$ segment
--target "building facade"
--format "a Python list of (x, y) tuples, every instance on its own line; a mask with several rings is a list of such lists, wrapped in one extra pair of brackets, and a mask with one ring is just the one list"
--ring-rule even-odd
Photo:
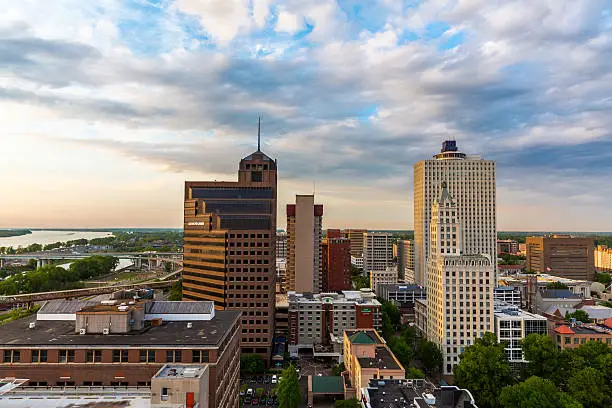
[(101, 387), (134, 386), (151, 387), (151, 378), (167, 363), (207, 366), (208, 406), (213, 407), (233, 408), (238, 406), (239, 380), (240, 311), (215, 311), (212, 302), (132, 302), (126, 305), (109, 303), (92, 305), (77, 301), (50, 301), (40, 309), (41, 315), (33, 315), (4, 324), (0, 333), (0, 377), (28, 378), (31, 386), (97, 386)]
[(370, 288), (380, 297), (380, 291), (379, 289), (380, 285), (391, 284), (398, 284), (398, 274), (397, 269), (393, 268), (389, 268), (384, 271), (376, 271), (374, 270), (369, 272)]
[(319, 293), (322, 288), (321, 270), (322, 266), (322, 257), (321, 250), (323, 205), (314, 205), (314, 195), (296, 195), (296, 204), (287, 204), (287, 285), (287, 291), (296, 291), (302, 293)]
[(497, 240), (497, 253), (500, 254), (506, 253), (509, 254), (515, 254), (519, 252), (519, 244), (517, 241), (513, 240)]
[(341, 293), (323, 293), (315, 295), (290, 293), (288, 297), (289, 341), (290, 352), (295, 355), (299, 349), (306, 348), (312, 349), (314, 345), (329, 345), (339, 353), (342, 353), (342, 339), (344, 330), (367, 329), (374, 329), (379, 330), (382, 326), (382, 319), (381, 304), (376, 299), (374, 294), (366, 289), (361, 291), (345, 291)]
[(452, 369), (459, 361), (459, 356), (467, 346), (471, 345), (487, 331), (492, 331), (494, 326), (493, 313), (494, 266), (488, 254), (464, 255), (459, 210), (448, 190), (446, 182), (442, 182), (442, 188), (439, 196), (432, 206), (432, 216), (430, 224), (430, 256), (428, 260), (427, 285), (427, 338), (437, 344), (441, 348), (444, 359), (443, 374), (452, 374)]
[(364, 271), (385, 271), (389, 268), (393, 267), (393, 247), (392, 236), (390, 233), (382, 232), (368, 232), (363, 234), (363, 253)]
[(583, 324), (577, 323), (575, 324), (561, 325), (553, 329), (553, 335), (559, 349), (563, 350), (577, 348), (589, 341), (596, 341), (607, 345), (609, 348), (612, 347), (612, 327), (604, 325), (592, 324)]
[(600, 272), (608, 272), (612, 271), (612, 248), (608, 248), (607, 246), (603, 245), (598, 245), (594, 252), (595, 260), (594, 259), (595, 268)]
[(494, 288), (494, 302), (505, 303), (517, 306), (520, 308), (522, 305), (522, 298), (520, 288), (512, 286), (499, 286)]
[(526, 269), (537, 273), (546, 273), (560, 277), (593, 281), (595, 277), (595, 273), (594, 238), (572, 237), (568, 235), (549, 235), (551, 236), (526, 237), (527, 250)]
[(287, 233), (284, 231), (278, 231), (276, 235), (276, 257), (279, 258), (286, 259), (287, 257)]
[(430, 231), (429, 225), (432, 215), (432, 204), (439, 195), (442, 181), (446, 182), (455, 199), (459, 216), (458, 220), (464, 229), (463, 245), (465, 254), (489, 254), (495, 269), (497, 264), (496, 231), (496, 171), (495, 162), (477, 157), (468, 156), (458, 151), (455, 141), (445, 141), (440, 154), (435, 155), (433, 160), (424, 160), (414, 164), (414, 225), (415, 281), (419, 285), (426, 285), (427, 259), (429, 253)]
[(322, 240), (322, 292), (329, 292), (351, 290), (351, 280), (350, 269), (351, 265), (350, 242), (347, 238), (336, 237), (332, 233), (330, 237), (329, 230), (328, 231), (327, 237)]
[(240, 161), (237, 182), (189, 181), (185, 184), (184, 243), (183, 300), (209, 300), (215, 302), (215, 307), (221, 310), (237, 310), (242, 312), (242, 332), (241, 345), (243, 353), (257, 353), (269, 360), (274, 330), (274, 302), (276, 287), (276, 232), (277, 162), (258, 150)]
[(398, 278), (400, 282), (409, 283), (414, 283), (414, 270), (415, 266), (414, 261), (414, 244), (412, 240), (397, 240), (397, 254)]
[(342, 231), (344, 237), (350, 240), (351, 250), (351, 256), (357, 258), (362, 258), (363, 256), (364, 245), (363, 238), (363, 234), (367, 232), (367, 229), (346, 229)]

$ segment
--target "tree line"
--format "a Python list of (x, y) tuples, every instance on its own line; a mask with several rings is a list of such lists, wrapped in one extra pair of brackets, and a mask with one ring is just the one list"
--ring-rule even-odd
[(461, 361), (454, 369), (454, 381), (457, 386), (468, 389), (472, 394), (480, 408), (551, 408), (555, 407), (568, 408), (603, 408), (612, 406), (612, 351), (606, 343), (590, 341), (574, 349), (559, 350), (553, 338), (547, 335), (530, 334), (521, 342), (526, 362), (518, 371), (511, 368), (502, 343), (498, 343), (496, 336), (492, 333), (486, 333), (483, 337), (477, 340), (474, 345), (468, 346), (460, 356)]
[(20, 294), (75, 289), (84, 287), (82, 281), (98, 277), (109, 274), (114, 271), (120, 261), (117, 258), (108, 256), (94, 256), (78, 260), (70, 264), (68, 269), (53, 265), (48, 265), (29, 272), (24, 272), (10, 276), (0, 283), (0, 295), (10, 296)]

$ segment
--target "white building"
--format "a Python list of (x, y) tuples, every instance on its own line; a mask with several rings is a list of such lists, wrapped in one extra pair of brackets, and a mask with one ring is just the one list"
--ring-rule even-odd
[(351, 264), (357, 268), (362, 269), (363, 269), (364, 265), (364, 262), (363, 257), (356, 257), (351, 255)]
[(494, 302), (506, 303), (520, 307), (521, 307), (522, 303), (522, 298), (520, 288), (512, 286), (499, 286), (494, 289)]
[(452, 374), (452, 369), (459, 361), (459, 356), (467, 346), (471, 345), (486, 332), (494, 330), (493, 311), (494, 267), (488, 254), (477, 254), (465, 255), (463, 244), (459, 210), (447, 188), (447, 183), (443, 181), (438, 199), (434, 201), (430, 226), (430, 255), (427, 265), (427, 338), (437, 344), (441, 348), (444, 360), (443, 374)]
[(495, 333), (499, 342), (505, 343), (505, 350), (510, 364), (522, 363), (526, 362), (521, 345), (521, 341), (527, 336), (532, 333), (543, 334), (548, 334), (548, 323), (546, 317), (521, 310), (518, 306), (496, 301), (494, 308)]
[(398, 284), (398, 270), (394, 268), (390, 268), (384, 271), (369, 271), (370, 284), (370, 288), (379, 296), (381, 295), (377, 289), (381, 284)]
[(393, 247), (392, 236), (390, 233), (382, 232), (367, 232), (363, 234), (364, 238), (363, 247), (363, 255), (364, 269), (367, 271), (384, 271), (393, 266)]
[(401, 282), (412, 283), (414, 282), (414, 244), (412, 240), (397, 240), (397, 250), (398, 272), (399, 278)]
[(417, 284), (424, 285), (427, 280), (427, 257), (429, 253), (430, 231), (429, 225), (432, 215), (432, 204), (435, 198), (439, 196), (441, 183), (445, 181), (455, 200), (458, 212), (458, 221), (463, 227), (463, 247), (466, 254), (488, 254), (496, 271), (496, 246), (497, 242), (496, 231), (496, 175), (495, 162), (476, 156), (469, 156), (457, 151), (456, 141), (445, 141), (442, 146), (442, 151), (432, 159), (420, 161), (414, 165), (414, 234), (415, 256), (415, 279)]

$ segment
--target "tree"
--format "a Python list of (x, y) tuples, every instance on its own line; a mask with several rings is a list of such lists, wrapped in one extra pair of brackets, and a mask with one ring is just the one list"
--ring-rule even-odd
[(518, 384), (503, 388), (498, 399), (501, 407), (508, 408), (581, 408), (582, 405), (567, 395), (559, 391), (552, 382), (533, 375), (525, 381)]
[(498, 397), (503, 387), (509, 385), (512, 380), (511, 369), (506, 356), (504, 345), (497, 342), (497, 337), (492, 333), (488, 332), (481, 338), (476, 340), (474, 344), (466, 348), (460, 356), (460, 363), (453, 368), (455, 384), (462, 388), (469, 389), (475, 397), (480, 408), (493, 408), (499, 406)]
[(565, 316), (565, 320), (569, 322), (571, 318), (577, 319), (575, 320), (578, 321), (585, 323), (591, 323), (592, 321), (589, 316), (588, 313), (580, 309), (578, 309), (571, 313), (567, 312)]
[(595, 368), (587, 367), (575, 373), (568, 381), (567, 392), (575, 399), (586, 407), (593, 408), (602, 408), (612, 406), (611, 388), (606, 384), (606, 380), (603, 374)]
[(171, 287), (169, 297), (168, 295), (168, 300), (171, 301), (181, 301), (182, 299), (182, 281), (179, 280)]
[(334, 402), (334, 408), (361, 408), (361, 405), (358, 400), (353, 398), (354, 399), (344, 400), (338, 400)]
[(392, 303), (388, 301), (382, 300), (381, 302), (382, 304), (381, 309), (383, 316), (388, 316), (391, 324), (396, 331), (400, 327), (401, 323), (401, 313), (398, 307)]
[(265, 369), (265, 364), (263, 359), (260, 355), (256, 354), (242, 354), (240, 357), (240, 364), (241, 372), (251, 374), (255, 374), (263, 372)]
[(391, 347), (390, 345), (391, 350), (401, 364), (405, 367), (410, 363), (413, 357), (413, 353), (412, 350), (405, 341), (401, 338), (396, 338)]
[(566, 284), (559, 282), (555, 281), (548, 284), (546, 288), (549, 290), (560, 289), (569, 289), (569, 288)]
[(297, 373), (292, 364), (290, 364), (282, 373), (282, 377), (279, 382), (278, 389), (278, 400), (280, 408), (297, 408), (301, 401), (301, 396)]
[(342, 372), (343, 372), (346, 370), (345, 365), (343, 362), (342, 363), (335, 365), (332, 369), (332, 376), (340, 376)]
[(425, 376), (423, 372), (419, 369), (414, 367), (407, 367), (406, 369), (405, 367), (406, 374), (405, 378), (408, 379), (421, 379), (425, 378)]
[(543, 378), (551, 378), (552, 374), (559, 368), (559, 351), (552, 336), (534, 333), (527, 336), (522, 342), (522, 347), (525, 357), (528, 362), (524, 370), (523, 377), (537, 376)]
[(420, 343), (418, 350), (417, 355), (423, 364), (427, 372), (431, 374), (431, 373), (439, 371), (441, 369), (443, 362), (443, 357), (441, 351), (435, 343), (423, 339)]
[(612, 285), (612, 275), (611, 275), (607, 273), (596, 273), (596, 278), (594, 279), (598, 282), (604, 284), (607, 288), (611, 283)]

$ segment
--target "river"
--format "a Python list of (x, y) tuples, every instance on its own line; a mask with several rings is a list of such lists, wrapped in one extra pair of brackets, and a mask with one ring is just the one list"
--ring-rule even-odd
[(35, 243), (43, 245), (51, 244), (57, 242), (64, 242), (79, 239), (87, 239), (100, 238), (112, 236), (111, 232), (78, 231), (77, 231), (39, 230), (41, 231), (32, 231), (32, 233), (20, 236), (6, 237), (0, 238), (0, 247), (12, 247), (16, 248), (20, 247), (25, 247)]

